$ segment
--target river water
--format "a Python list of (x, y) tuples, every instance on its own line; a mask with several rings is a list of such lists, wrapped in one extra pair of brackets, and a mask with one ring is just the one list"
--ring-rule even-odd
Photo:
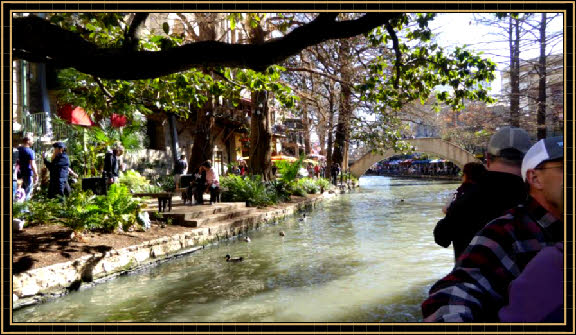
[[(458, 185), (452, 182), (400, 179), (378, 176), (360, 178), (360, 188), (356, 191), (324, 201), (302, 221), (296, 216), (249, 233), (251, 244), (238, 239), (229, 240), (131, 275), (125, 276), (70, 294), (47, 303), (14, 311), (13, 318), (15, 322), (301, 322), (396, 322), (421, 321), (420, 305), (432, 284), (450, 271), (453, 264), (452, 248), (444, 249), (434, 243), (432, 231), (437, 220), (443, 216), (441, 209)], [(227, 254), (246, 258), (242, 263), (227, 263), (223, 257)], [(285, 237), (279, 236), (279, 231), (285, 231)]]

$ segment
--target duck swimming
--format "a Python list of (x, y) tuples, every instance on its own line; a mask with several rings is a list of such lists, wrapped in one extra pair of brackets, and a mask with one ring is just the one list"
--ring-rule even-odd
[(251, 241), (251, 240), (247, 235), (243, 240), (248, 243), (252, 242)]
[(284, 231), (280, 231), (279, 233), (279, 237), (280, 236), (284, 237), (285, 236), (285, 232)]
[(233, 258), (228, 254), (224, 257), (226, 258), (226, 262), (241, 262), (243, 261), (243, 257), (239, 257)]
[(306, 218), (306, 213), (304, 213), (302, 217), (302, 218), (299, 219), (300, 222), (305, 221), (306, 221), (307, 217)]

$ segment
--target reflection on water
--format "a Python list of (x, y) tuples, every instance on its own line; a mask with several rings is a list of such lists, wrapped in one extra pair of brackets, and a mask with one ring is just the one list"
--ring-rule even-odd
[[(249, 233), (252, 243), (235, 240), (225, 241), (196, 253), (164, 263), (140, 273), (122, 277), (63, 297), (48, 303), (14, 311), (14, 322), (62, 321), (79, 322), (208, 322), (212, 321), (241, 322), (387, 322), (417, 321), (421, 319), (420, 304), (435, 281), (450, 271), (453, 260), (452, 250), (439, 247), (433, 242), (432, 229), (442, 215), (441, 208), (457, 186), (453, 183), (407, 180), (373, 176), (360, 178), (360, 190), (324, 202), (301, 223), (296, 217)], [(223, 258), (227, 254), (246, 258), (243, 263), (227, 263)], [(278, 235), (280, 230), (287, 232), (285, 238)]]

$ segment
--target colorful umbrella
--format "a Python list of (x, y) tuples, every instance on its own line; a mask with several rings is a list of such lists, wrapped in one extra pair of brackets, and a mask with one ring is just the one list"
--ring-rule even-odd
[(91, 127), (95, 124), (90, 118), (82, 107), (77, 107), (70, 104), (66, 104), (58, 110), (59, 117), (67, 121), (72, 124)]
[(297, 160), (295, 157), (283, 155), (275, 155), (277, 156), (272, 156), (271, 159), (272, 161), (285, 160), (291, 162), (293, 162)]

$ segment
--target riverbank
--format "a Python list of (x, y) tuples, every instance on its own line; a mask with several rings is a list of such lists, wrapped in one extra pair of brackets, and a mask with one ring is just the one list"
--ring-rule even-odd
[[(195, 221), (198, 227), (187, 227), (174, 224), (163, 227), (155, 224), (147, 232), (131, 232), (119, 234), (87, 234), (81, 242), (70, 238), (71, 231), (61, 227), (52, 226), (32, 227), (12, 236), (12, 248), (13, 266), (12, 271), (13, 309), (42, 302), (78, 289), (128, 273), (183, 254), (193, 252), (219, 240), (232, 238), (288, 216), (306, 208), (314, 208), (317, 203), (335, 195), (327, 192), (321, 195), (310, 195), (306, 197), (294, 197), (288, 202), (260, 209), (254, 208), (246, 208), (242, 203), (219, 203), (212, 206), (188, 206), (189, 210), (187, 215), (193, 217), (187, 221)], [(173, 213), (178, 214), (177, 205)]]

